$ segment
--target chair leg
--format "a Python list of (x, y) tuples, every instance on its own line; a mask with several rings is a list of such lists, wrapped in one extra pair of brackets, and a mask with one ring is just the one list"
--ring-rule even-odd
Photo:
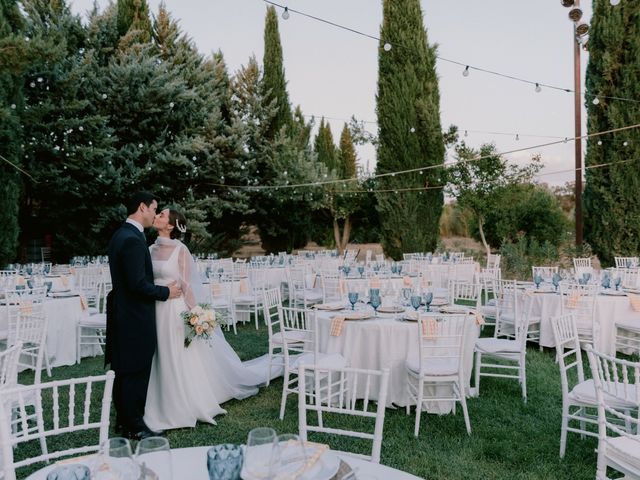
[(79, 364), (81, 360), (81, 352), (80, 354), (81, 344), (82, 328), (79, 324), (76, 328), (76, 364)]
[(476, 395), (479, 396), (480, 392), (480, 376), (481, 362), (481, 358), (482, 354), (479, 352), (475, 353), (476, 357), (475, 366), (474, 379), (474, 383), (476, 391)]
[(267, 388), (270, 384), (272, 368), (273, 358), (274, 353), (272, 344), (270, 342), (269, 347), (269, 354), (268, 352), (269, 358), (268, 367), (266, 383)]
[(418, 437), (420, 425), (420, 421), (422, 405), (423, 401), (423, 391), (424, 385), (422, 379), (418, 379), (419, 384), (418, 387), (418, 395), (416, 409), (416, 413), (414, 431), (414, 437)]
[(569, 406), (564, 404), (563, 403), (562, 412), (561, 432), (560, 443), (560, 458), (564, 458), (566, 447), (567, 434), (568, 422)]
[(458, 383), (453, 386), (458, 389), (458, 393), (460, 398), (460, 402), (462, 407), (465, 424), (467, 432), (470, 436), (471, 432), (471, 428), (469, 416), (466, 401), (466, 396), (462, 387), (463, 383), (461, 378)]
[(527, 403), (527, 395), (526, 374), (526, 362), (524, 358), (523, 357), (519, 365), (520, 373), (521, 384), (522, 390), (522, 394), (524, 403)]
[(286, 407), (286, 403), (289, 387), (289, 381), (290, 373), (287, 365), (285, 365), (285, 369), (283, 377), (283, 385), (281, 401), (280, 412), (279, 419), (283, 420), (285, 412)]

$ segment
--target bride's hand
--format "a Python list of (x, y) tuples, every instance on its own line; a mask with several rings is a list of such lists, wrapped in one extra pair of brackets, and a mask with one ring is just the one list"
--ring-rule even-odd
[(172, 283), (168, 285), (170, 291), (169, 298), (170, 299), (178, 298), (182, 295), (182, 291), (180, 287), (177, 283), (178, 282), (172, 282)]

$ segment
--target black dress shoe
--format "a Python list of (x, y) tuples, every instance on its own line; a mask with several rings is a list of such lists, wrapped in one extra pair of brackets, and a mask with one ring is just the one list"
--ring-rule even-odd
[(145, 429), (138, 432), (133, 435), (133, 439), (140, 441), (140, 440), (144, 440), (144, 439), (157, 436), (155, 433), (150, 430), (146, 429)]

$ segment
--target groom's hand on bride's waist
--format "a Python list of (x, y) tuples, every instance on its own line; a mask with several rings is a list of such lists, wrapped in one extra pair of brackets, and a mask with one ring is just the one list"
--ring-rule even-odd
[(182, 291), (180, 287), (177, 283), (178, 282), (174, 282), (170, 284), (169, 283), (168, 287), (170, 291), (169, 298), (170, 299), (178, 298), (182, 295)]

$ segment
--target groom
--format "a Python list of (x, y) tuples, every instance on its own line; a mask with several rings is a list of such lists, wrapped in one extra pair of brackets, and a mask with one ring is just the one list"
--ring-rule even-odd
[(142, 439), (158, 433), (150, 431), (143, 420), (147, 389), (152, 361), (156, 348), (155, 302), (179, 297), (182, 291), (175, 282), (168, 286), (158, 286), (154, 284), (152, 263), (143, 230), (151, 226), (156, 214), (157, 200), (151, 193), (139, 192), (131, 197), (126, 205), (128, 217), (126, 221), (115, 233), (111, 239), (108, 249), (109, 263), (113, 288), (107, 299), (107, 332), (105, 364), (110, 363), (115, 375), (113, 390), (113, 401), (116, 411), (116, 424), (122, 427), (124, 435), (133, 438)]

